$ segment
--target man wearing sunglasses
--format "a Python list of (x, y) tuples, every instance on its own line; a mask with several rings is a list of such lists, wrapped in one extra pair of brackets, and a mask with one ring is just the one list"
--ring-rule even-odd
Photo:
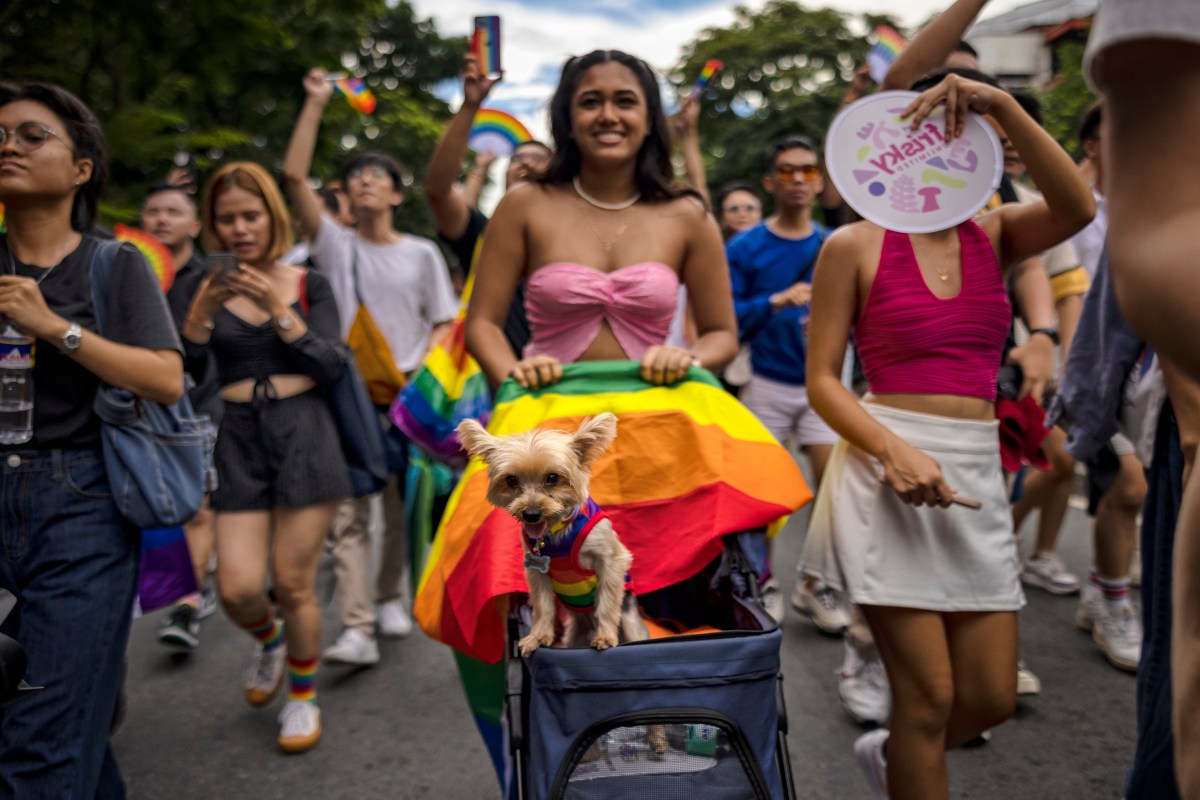
[[(812, 220), (812, 207), (824, 184), (815, 145), (804, 137), (790, 136), (777, 143), (768, 153), (762, 184), (774, 200), (774, 213), (763, 222), (729, 240), (727, 251), (740, 338), (751, 350), (751, 378), (739, 397), (782, 444), (792, 440), (811, 461), (814, 488), (820, 481), (836, 435), (809, 405), (805, 384), (807, 330), (813, 271), (821, 245), (830, 231)], [(810, 616), (821, 631), (837, 635), (849, 623), (845, 607), (832, 590), (809, 581), (798, 586), (792, 604)], [(783, 621), (782, 599), (774, 577), (763, 586), (764, 604), (777, 620)]]

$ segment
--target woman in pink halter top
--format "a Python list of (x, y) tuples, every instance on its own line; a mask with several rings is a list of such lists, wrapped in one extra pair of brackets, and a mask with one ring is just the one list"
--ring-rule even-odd
[[(597, 51), (568, 61), (550, 108), (556, 151), (542, 182), (522, 185), (505, 195), (490, 222), (480, 257), (466, 324), (467, 345), (494, 386), (511, 376), (527, 389), (544, 386), (561, 378), (561, 364), (589, 360), (639, 360), (645, 381), (662, 384), (680, 380), (693, 363), (713, 370), (725, 364), (737, 352), (736, 328), (721, 237), (716, 224), (693, 194), (674, 191), (668, 128), (654, 74), (643, 61), (617, 51)], [(532, 338), (523, 354), (513, 354), (503, 335), (504, 319), (520, 280), (527, 280), (525, 300)], [(681, 282), (687, 288), (699, 335), (690, 351), (664, 345)]]
[[(1010, 716), (1016, 703), (1017, 611), (1023, 604), (1017, 554), (1000, 463), (994, 407), (997, 374), (1011, 313), (1002, 275), (1008, 266), (1044, 250), (1082, 229), (1095, 211), (1090, 192), (1067, 154), (1003, 90), (951, 74), (916, 98), (906, 111), (915, 129), (938, 105), (946, 105), (946, 139), (958, 136), (968, 111), (986, 115), (1013, 143), (1045, 199), (1039, 203), (1005, 205), (953, 229), (908, 236), (863, 221), (841, 228), (830, 237), (818, 258), (813, 285), (807, 376), (811, 405), (841, 436), (825, 474), (806, 541), (804, 570), (843, 590), (865, 612), (889, 676), (893, 698), (890, 728), (863, 735), (854, 747), (877, 798), (948, 798), (945, 748), (961, 745)], [(853, 331), (872, 393), (862, 403), (840, 383), (843, 354)], [(1052, 349), (1052, 331), (1032, 337), (1032, 347)], [(980, 508), (956, 504), (969, 496)]]

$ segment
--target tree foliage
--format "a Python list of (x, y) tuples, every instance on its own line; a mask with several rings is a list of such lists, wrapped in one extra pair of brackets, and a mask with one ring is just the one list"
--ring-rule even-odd
[(803, 135), (820, 144), (857, 66), (864, 62), (869, 45), (866, 36), (878, 23), (900, 27), (886, 15), (865, 15), (858, 19), (829, 8), (811, 10), (789, 0), (772, 0), (759, 12), (740, 7), (735, 10), (735, 21), (728, 27), (706, 29), (687, 47), (670, 80), (685, 93), (708, 59), (723, 61), (725, 70), (705, 89), (699, 127), (709, 183), (714, 189), (731, 180), (754, 180), (763, 173), (763, 159), (771, 144), (789, 134)]
[[(102, 214), (107, 222), (134, 220), (139, 199), (149, 184), (162, 179), (177, 152), (193, 152), (203, 176), (224, 161), (243, 158), (258, 161), (277, 173), (303, 96), (301, 77), (313, 65), (362, 75), (379, 100), (375, 114), (362, 116), (338, 100), (329, 105), (313, 165), (316, 177), (333, 178), (350, 150), (367, 147), (387, 151), (413, 172), (422, 169), (449, 114), (446, 105), (432, 94), (431, 87), (459, 71), (465, 40), (441, 38), (430, 21), (418, 19), (407, 2), (390, 6), (383, 0), (207, 0), (187, 3), (176, 0), (45, 0), (4, 4), (0, 13), (0, 59), (6, 80), (52, 80), (76, 93), (95, 110), (106, 130), (110, 149), (111, 179)], [(428, 235), (433, 231), (425, 202), (412, 195), (400, 213), (400, 226)]]
[(1084, 111), (1097, 99), (1087, 84), (1083, 74), (1082, 65), (1085, 44), (1081, 41), (1071, 41), (1059, 45), (1055, 52), (1055, 59), (1058, 69), (1056, 76), (1044, 90), (1037, 93), (1042, 104), (1045, 128), (1060, 144), (1078, 159), (1083, 156), (1077, 133), (1077, 127)]

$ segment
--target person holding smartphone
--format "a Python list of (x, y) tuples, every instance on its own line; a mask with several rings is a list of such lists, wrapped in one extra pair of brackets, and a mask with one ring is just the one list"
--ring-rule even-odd
[[(204, 243), (209, 251), (228, 251), (237, 259), (208, 276), (194, 297), (182, 331), (189, 343), (207, 345), (216, 363), (220, 395), (225, 407), (214, 457), (219, 482), (210, 499), (216, 515), (217, 577), (220, 598), (229, 617), (255, 638), (255, 654), (245, 684), (246, 700), (255, 707), (267, 706), (280, 691), (286, 673), (289, 683), (288, 700), (280, 714), (279, 748), (288, 753), (304, 752), (317, 745), (321, 736), (321, 714), (316, 702), (315, 676), (320, 653), (320, 614), (315, 591), (316, 573), (326, 536), (338, 504), (352, 492), (333, 416), (319, 388), (332, 384), (342, 372), (338, 309), (327, 280), (320, 273), (284, 264), (279, 259), (292, 244), (290, 219), (276, 183), (259, 164), (234, 161), (215, 172), (204, 189)], [(281, 621), (263, 589), (269, 570)]]

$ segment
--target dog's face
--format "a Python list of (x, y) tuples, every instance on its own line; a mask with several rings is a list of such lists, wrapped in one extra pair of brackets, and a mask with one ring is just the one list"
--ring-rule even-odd
[(495, 437), (473, 420), (464, 421), (457, 429), (460, 442), (469, 453), (480, 457), (486, 462), (489, 479), (488, 501), (521, 521), (528, 536), (538, 536), (550, 525), (561, 521), (587, 499), (591, 465), (615, 437), (616, 419), (613, 414), (602, 414), (585, 420), (575, 433), (552, 430), (536, 430), (504, 437)]

